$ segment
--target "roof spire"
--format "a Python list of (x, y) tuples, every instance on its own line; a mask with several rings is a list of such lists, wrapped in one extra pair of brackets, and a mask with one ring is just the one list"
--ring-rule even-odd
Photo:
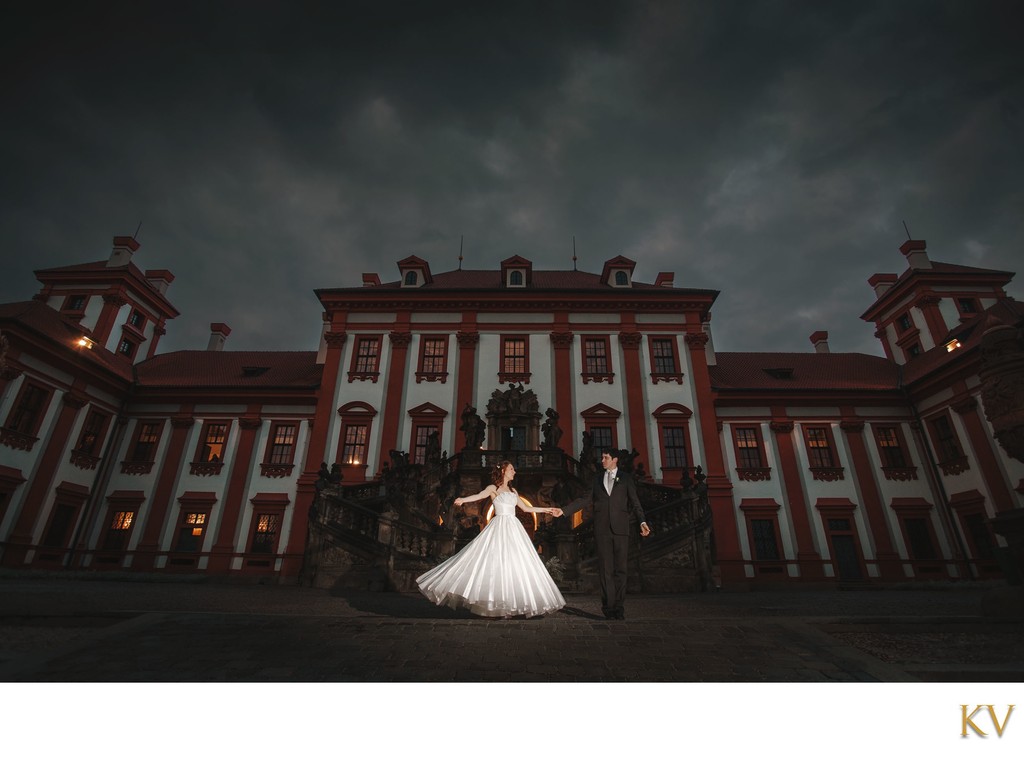
[(460, 235), (460, 250), (458, 259), (459, 263), (458, 268), (460, 272), (462, 270), (463, 256), (463, 245), (464, 235)]
[(575, 235), (572, 236), (573, 246), (573, 271), (577, 271), (577, 260), (575, 240)]

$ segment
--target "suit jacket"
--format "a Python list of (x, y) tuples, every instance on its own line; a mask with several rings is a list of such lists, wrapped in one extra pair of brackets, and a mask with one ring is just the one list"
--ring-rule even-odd
[(595, 477), (592, 492), (595, 532), (609, 532), (619, 535), (626, 535), (629, 531), (629, 521), (632, 513), (640, 524), (646, 521), (642, 507), (637, 495), (635, 483), (631, 475), (619, 470), (610, 495), (606, 491), (604, 483), (605, 472), (602, 468)]

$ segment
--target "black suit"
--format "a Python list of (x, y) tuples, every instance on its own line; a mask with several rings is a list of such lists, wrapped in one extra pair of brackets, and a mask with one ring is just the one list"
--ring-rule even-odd
[(602, 608), (606, 616), (621, 616), (623, 612), (627, 578), (627, 563), (631, 512), (641, 524), (645, 522), (645, 516), (636, 491), (634, 480), (630, 474), (618, 470), (610, 494), (606, 491), (605, 482), (606, 471), (601, 469), (595, 477), (592, 490), (594, 530), (597, 553), (598, 569), (602, 593)]

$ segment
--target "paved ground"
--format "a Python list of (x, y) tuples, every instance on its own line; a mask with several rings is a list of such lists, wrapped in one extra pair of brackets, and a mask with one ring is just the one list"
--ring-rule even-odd
[(328, 682), (659, 681), (663, 682), (1024, 681), (1024, 621), (1001, 622), (982, 615), (982, 597), (994, 587), (971, 583), (879, 589), (801, 590), (629, 597), (626, 622), (605, 621), (593, 596), (569, 596), (566, 609), (541, 619), (485, 620), (434, 606), (418, 595), (393, 593), (332, 595), (329, 591), (296, 587), (222, 584), (202, 579), (117, 579), (9, 574), (0, 578), (0, 681), (63, 682)]

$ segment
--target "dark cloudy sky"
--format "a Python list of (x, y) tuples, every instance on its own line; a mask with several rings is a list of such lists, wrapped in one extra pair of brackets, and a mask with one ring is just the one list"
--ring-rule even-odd
[(904, 219), (914, 237), (927, 239), (932, 260), (1016, 271), (1024, 238), (1024, 58), (1018, 49), (1024, 13), (1020, 2), (695, 2), (465, 3), (133, 2), (34, 5), (5, 19), (2, 41), (0, 301), (27, 300), (37, 289), (32, 269), (107, 258), (112, 236), (140, 230), (139, 267), (171, 269), (177, 277), (168, 294), (183, 315), (170, 324), (163, 349), (205, 348), (211, 321), (230, 324), (229, 348), (315, 349), (321, 321), (314, 288), (357, 286), (364, 270), (397, 280), (396, 261), (412, 253), (427, 259), (435, 272), (456, 268), (460, 234), (465, 236), (465, 268), (496, 268), (501, 259), (520, 253), (540, 268), (570, 268), (574, 234), (582, 269), (599, 271), (604, 260), (622, 253), (638, 262), (636, 278), (651, 282), (660, 270), (675, 270), (677, 286), (721, 289), (713, 320), (717, 350), (811, 350), (809, 334), (828, 329), (833, 351), (878, 351), (872, 328), (858, 318), (874, 298), (865, 280), (873, 273), (903, 271)]

